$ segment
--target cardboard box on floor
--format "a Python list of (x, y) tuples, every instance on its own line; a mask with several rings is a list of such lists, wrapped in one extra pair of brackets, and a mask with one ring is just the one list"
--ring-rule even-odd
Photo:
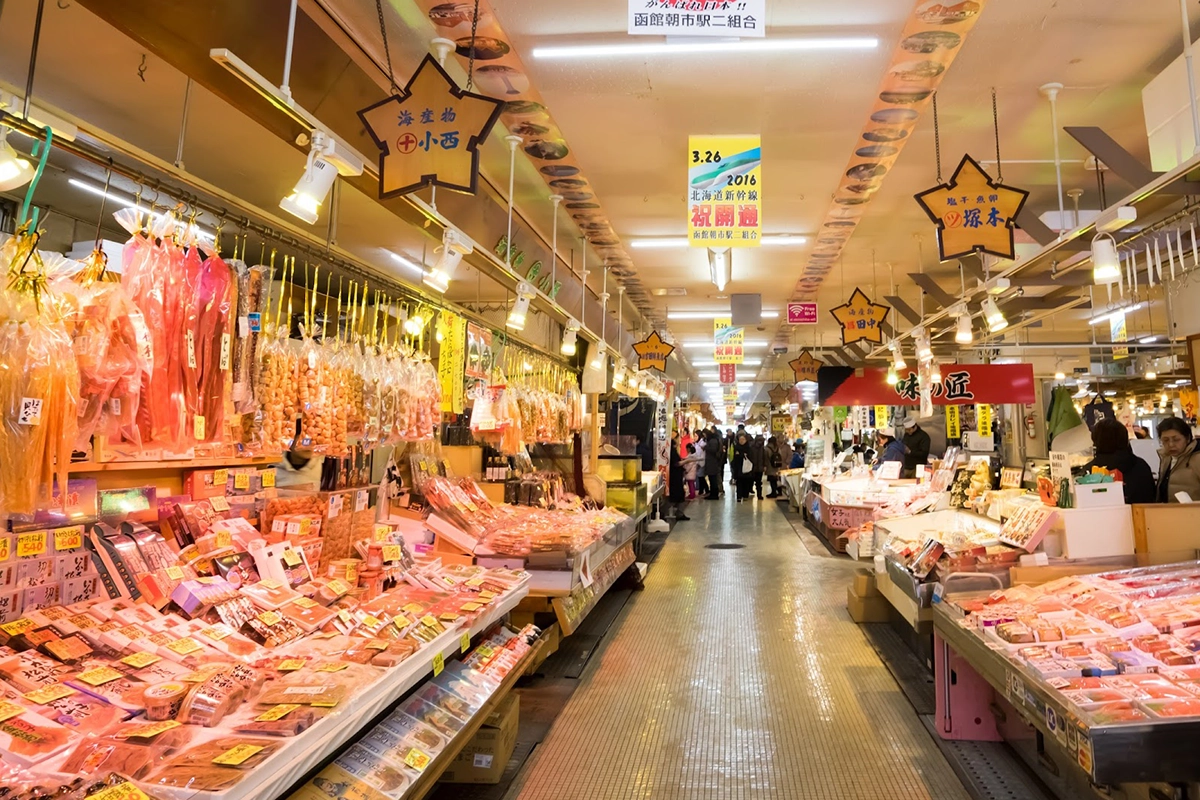
[(876, 578), (874, 573), (865, 568), (860, 568), (856, 570), (852, 586), (855, 594), (863, 598), (881, 596), (876, 586)]
[(496, 708), (439, 779), (447, 783), (492, 784), (498, 783), (515, 748), (519, 716), (519, 695), (512, 691)]
[(856, 594), (853, 586), (847, 588), (847, 607), (852, 620), (857, 623), (878, 622), (887, 622), (889, 618), (889, 603), (885, 598), (877, 594), (872, 597), (864, 597)]

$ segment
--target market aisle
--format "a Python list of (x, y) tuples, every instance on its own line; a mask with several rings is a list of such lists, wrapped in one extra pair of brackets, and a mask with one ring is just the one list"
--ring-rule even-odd
[[(509, 800), (578, 800), (642, 798), (829, 798), (966, 800), (967, 795), (891, 676), (845, 611), (845, 592), (853, 565), (848, 561), (810, 556), (773, 500), (739, 505), (728, 499), (693, 503), (688, 512), (693, 521), (678, 525), (650, 571), (645, 590), (630, 601), (576, 691), (508, 795)], [(745, 544), (738, 550), (705, 549), (713, 542)]]

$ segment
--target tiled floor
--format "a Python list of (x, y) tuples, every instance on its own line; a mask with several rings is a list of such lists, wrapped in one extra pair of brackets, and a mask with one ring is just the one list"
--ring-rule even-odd
[[(580, 686), (508, 794), (509, 800), (828, 798), (832, 800), (926, 798), (966, 800), (967, 795), (889, 673), (845, 610), (845, 595), (853, 565), (847, 560), (811, 557), (773, 501), (738, 504), (729, 499), (695, 502), (688, 511), (693, 521), (678, 524), (648, 576), (645, 589), (630, 601), (592, 660)], [(744, 544), (739, 550), (705, 549), (714, 541)]]

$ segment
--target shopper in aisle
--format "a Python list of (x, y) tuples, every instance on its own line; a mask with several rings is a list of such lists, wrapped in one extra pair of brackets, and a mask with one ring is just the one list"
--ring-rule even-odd
[(789, 464), (789, 468), (794, 469), (802, 469), (805, 465), (805, 460), (806, 448), (804, 440), (798, 438), (795, 442), (793, 447), (792, 454)]
[(703, 464), (703, 454), (697, 451), (696, 444), (687, 444), (687, 456), (681, 460), (684, 473), (684, 478), (687, 491), (687, 499), (690, 501), (695, 499), (697, 495), (697, 475)]
[(641, 458), (641, 465), (643, 472), (655, 470), (655, 461), (653, 449), (649, 443), (639, 434), (634, 434), (635, 450), (635, 454)]
[(1083, 469), (1088, 473), (1093, 466), (1120, 471), (1126, 504), (1156, 502), (1156, 487), (1150, 467), (1145, 461), (1132, 452), (1127, 428), (1116, 420), (1105, 419), (1098, 422), (1090, 432), (1096, 455)]
[(731, 461), (732, 475), (735, 482), (737, 502), (741, 502), (750, 497), (753, 487), (754, 465), (752, 457), (752, 444), (748, 435), (742, 431), (737, 437), (733, 446), (733, 453)]
[(1180, 493), (1184, 494), (1193, 501), (1200, 501), (1200, 454), (1190, 426), (1182, 419), (1171, 417), (1159, 423), (1158, 428), (1160, 445), (1160, 465), (1157, 489), (1157, 501), (1161, 503), (1181, 503)]
[(773, 436), (766, 441), (764, 467), (770, 488), (770, 494), (766, 496), (773, 499), (780, 494), (779, 487), (779, 470), (786, 464), (779, 440)]
[(905, 451), (903, 473), (904, 478), (915, 478), (916, 466), (927, 464), (930, 451), (931, 441), (928, 433), (921, 429), (914, 417), (910, 416), (904, 420), (904, 427), (903, 444)]
[(668, 501), (672, 507), (674, 517), (676, 521), (687, 521), (691, 519), (684, 514), (687, 499), (684, 490), (684, 470), (680, 453), (680, 445), (678, 433), (671, 440), (668, 469), (668, 488), (667, 493)]
[(763, 488), (762, 484), (766, 466), (765, 443), (761, 434), (755, 436), (750, 442), (750, 455), (753, 468), (752, 475), (753, 482), (752, 486), (754, 493), (759, 500), (763, 499)]
[(877, 455), (874, 466), (876, 469), (886, 462), (893, 461), (904, 463), (906, 456), (905, 446), (893, 436), (881, 430), (877, 434)]
[(324, 457), (314, 453), (311, 448), (299, 446), (302, 440), (301, 431), (301, 420), (296, 420), (293, 446), (283, 454), (283, 458), (276, 465), (276, 485), (281, 488), (298, 489), (307, 489), (318, 492), (321, 488), (321, 479)]
[(694, 442), (695, 452), (698, 459), (698, 465), (696, 471), (696, 490), (699, 495), (707, 495), (708, 491), (708, 484), (705, 474), (706, 450), (707, 442), (709, 435), (708, 429), (704, 428), (699, 431)]
[(718, 433), (714, 430), (709, 436), (705, 450), (704, 473), (708, 486), (707, 500), (717, 500), (722, 489), (722, 475), (725, 462), (723, 441)]

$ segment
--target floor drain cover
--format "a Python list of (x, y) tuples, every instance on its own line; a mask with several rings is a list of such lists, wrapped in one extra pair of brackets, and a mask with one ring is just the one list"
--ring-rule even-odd
[(705, 545), (706, 549), (725, 550), (731, 550), (744, 548), (746, 545), (733, 543), (715, 543), (711, 544)]

